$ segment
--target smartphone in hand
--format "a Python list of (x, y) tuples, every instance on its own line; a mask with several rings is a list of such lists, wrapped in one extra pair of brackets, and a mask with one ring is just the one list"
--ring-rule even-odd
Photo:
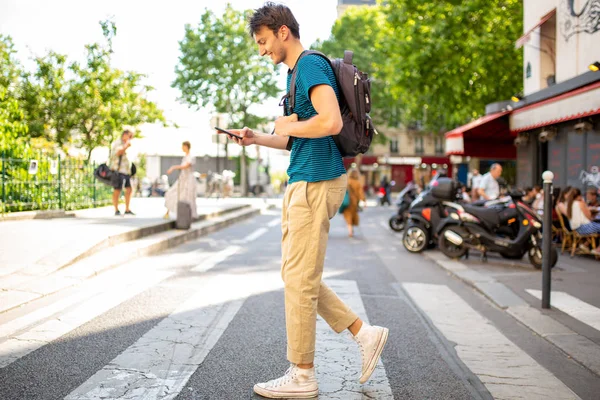
[(215, 130), (219, 131), (228, 135), (231, 137), (234, 137), (239, 139), (242, 140), (243, 138), (242, 136), (238, 135), (226, 130), (222, 129), (218, 127), (214, 127)]

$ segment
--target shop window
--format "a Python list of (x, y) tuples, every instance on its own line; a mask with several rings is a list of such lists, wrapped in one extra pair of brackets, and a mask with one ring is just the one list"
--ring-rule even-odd
[(435, 153), (438, 154), (444, 154), (445, 152), (445, 142), (444, 138), (440, 137), (435, 137)]
[(421, 136), (417, 136), (419, 137), (415, 137), (415, 154), (424, 154), (424, 138)]

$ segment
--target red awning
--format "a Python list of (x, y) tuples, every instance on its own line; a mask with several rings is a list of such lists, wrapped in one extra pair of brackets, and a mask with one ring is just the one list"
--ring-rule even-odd
[(542, 17), (540, 21), (534, 26), (530, 29), (522, 36), (516, 41), (516, 48), (520, 48), (526, 44), (530, 39), (530, 36), (533, 31), (542, 25), (550, 19), (555, 15), (556, 15), (556, 9), (554, 9)]
[(513, 144), (513, 138), (510, 132), (507, 118), (502, 118), (511, 112), (509, 111), (503, 111), (484, 116), (467, 124), (452, 130), (445, 134), (446, 142), (446, 155), (461, 155), (491, 159), (511, 159), (516, 157), (516, 150)]

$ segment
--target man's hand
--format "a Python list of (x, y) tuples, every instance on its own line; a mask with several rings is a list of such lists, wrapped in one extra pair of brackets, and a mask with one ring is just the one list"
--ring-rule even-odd
[(275, 122), (275, 134), (282, 136), (289, 136), (288, 131), (289, 133), (289, 128), (292, 123), (298, 122), (298, 114), (293, 114), (289, 116), (279, 117)]
[(174, 169), (175, 168), (171, 167), (167, 170), (167, 173), (168, 175), (172, 173)]
[(233, 141), (237, 144), (242, 146), (246, 146), (250, 145), (255, 144), (256, 135), (252, 130), (247, 127), (240, 129), (226, 129), (233, 133), (243, 137), (243, 139), (239, 139), (235, 137), (230, 136), (225, 133), (218, 131), (215, 132), (218, 134), (226, 135), (229, 139)]

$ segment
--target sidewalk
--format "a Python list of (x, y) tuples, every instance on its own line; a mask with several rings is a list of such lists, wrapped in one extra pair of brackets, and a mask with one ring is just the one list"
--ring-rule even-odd
[(0, 312), (5, 311), (79, 283), (86, 279), (137, 257), (156, 253), (260, 213), (260, 209), (276, 204), (278, 200), (240, 198), (230, 199), (197, 199), (199, 217), (189, 230), (174, 230), (174, 219), (164, 220), (164, 198), (135, 198), (130, 205), (136, 216), (115, 216), (113, 207), (80, 210), (69, 214), (69, 218), (41, 219), (30, 219), (0, 222)]
[(481, 262), (477, 254), (473, 254), (469, 259), (451, 260), (438, 251), (431, 251), (423, 254), (452, 275), (473, 287), (524, 325), (559, 348), (588, 369), (600, 376), (600, 263), (592, 258), (578, 257), (571, 258), (566, 254), (560, 256), (556, 267), (552, 269), (551, 292), (551, 309), (541, 309), (542, 272), (533, 268), (527, 261), (527, 256), (518, 261), (505, 260), (494, 254), (488, 254), (488, 262)]
[[(170, 222), (162, 218), (164, 214), (163, 198), (133, 198), (131, 208), (137, 216), (114, 216), (114, 209), (110, 207), (74, 211), (75, 218), (41, 219), (0, 222), (0, 277), (17, 272), (24, 272), (28, 274), (43, 274), (68, 265), (87, 252), (100, 244), (108, 238), (147, 229), (160, 227), (156, 231), (164, 230)], [(230, 208), (239, 207), (239, 202), (220, 201), (209, 199), (198, 199), (198, 215), (206, 215)]]

